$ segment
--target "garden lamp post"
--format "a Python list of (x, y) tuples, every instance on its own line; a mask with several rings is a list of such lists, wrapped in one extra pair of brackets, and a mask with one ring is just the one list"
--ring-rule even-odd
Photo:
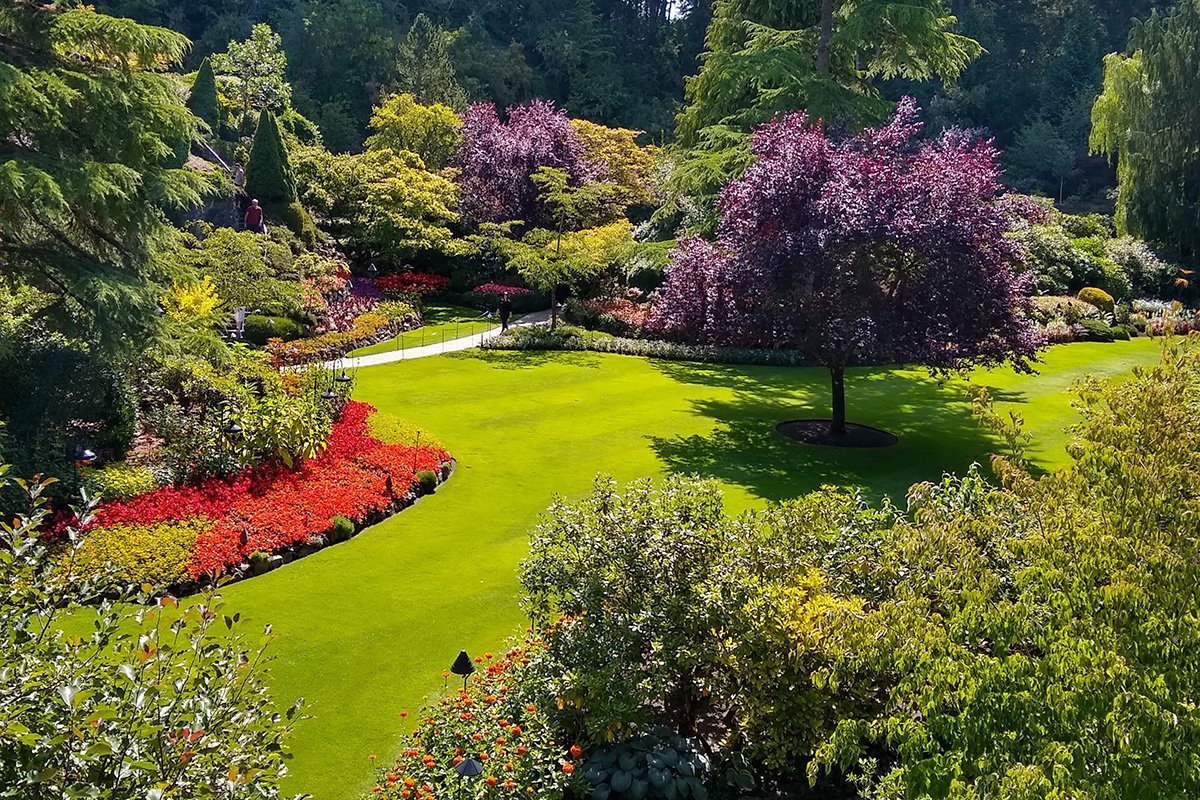
[(459, 654), (450, 669), (451, 673), (463, 677), (463, 689), (465, 692), (468, 678), (476, 671), (475, 666), (468, 654), (466, 650), (461, 650)]
[(483, 773), (483, 768), (481, 763), (471, 756), (454, 767), (456, 771), (462, 778), (471, 777), (476, 777)]
[(71, 460), (78, 466), (89, 466), (97, 460), (97, 456), (95, 452), (80, 443), (74, 447), (71, 454)]
[(231, 421), (223, 430), (224, 434), (229, 437), (235, 437), (243, 432), (243, 428), (234, 421)]
[(370, 262), (367, 271), (370, 277), (373, 278), (377, 275), (378, 270), (374, 262)]

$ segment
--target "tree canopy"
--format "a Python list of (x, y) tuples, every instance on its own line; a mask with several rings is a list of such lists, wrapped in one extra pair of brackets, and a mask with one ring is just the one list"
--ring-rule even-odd
[(95, 13), (92, 9), (21, 1), (0, 8), (0, 174), (0, 259), (5, 271), (54, 298), (40, 312), (58, 330), (112, 347), (127, 346), (155, 323), (159, 287), (167, 281), (151, 254), (167, 229), (163, 210), (199, 205), (206, 183), (200, 175), (180, 168), (196, 132), (196, 120), (184, 105), (178, 81), (164, 71), (178, 65), (189, 44), (181, 34)]
[(1117, 221), (1120, 229), (1148, 238), (1174, 243), (1191, 254), (1200, 251), (1200, 87), (1194, 76), (1200, 74), (1200, 1), (1185, 0), (1168, 15), (1153, 14), (1145, 24), (1134, 29), (1128, 54), (1112, 54), (1105, 58), (1104, 87), (1092, 110), (1091, 148), (1116, 160), (1118, 179)]

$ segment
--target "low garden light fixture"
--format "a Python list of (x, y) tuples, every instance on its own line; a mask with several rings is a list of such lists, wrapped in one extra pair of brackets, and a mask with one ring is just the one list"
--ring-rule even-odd
[(83, 445), (76, 445), (72, 451), (71, 456), (71, 460), (78, 465), (84, 466), (89, 465), (97, 460), (97, 456), (95, 452)]
[(373, 277), (377, 274), (378, 270), (375, 264), (371, 261), (367, 269), (368, 274)]
[(338, 395), (334, 392), (332, 386), (320, 395), (321, 398), (327, 401), (331, 401), (337, 399)]
[(347, 375), (347, 374), (344, 368), (340, 374), (333, 379), (336, 382), (344, 384), (352, 382), (354, 379)]
[(451, 673), (463, 677), (463, 689), (466, 690), (467, 680), (477, 670), (466, 650), (461, 650), (458, 656), (450, 668)]
[(243, 432), (243, 428), (234, 421), (232, 421), (223, 429), (223, 433), (228, 436), (233, 437), (239, 435)]
[(482, 774), (483, 770), (482, 764), (473, 757), (468, 757), (455, 766), (456, 771), (462, 778), (471, 777), (476, 777)]

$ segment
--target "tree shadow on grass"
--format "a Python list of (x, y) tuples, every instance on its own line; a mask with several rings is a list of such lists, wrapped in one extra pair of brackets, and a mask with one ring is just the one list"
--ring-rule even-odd
[[(734, 390), (732, 399), (701, 399), (693, 402), (694, 412), (715, 422), (712, 434), (651, 438), (651, 446), (671, 472), (704, 474), (744, 488), (754, 497), (771, 501), (793, 498), (828, 484), (861, 488), (875, 501), (885, 495), (901, 502), (912, 483), (938, 479), (946, 472), (962, 473), (974, 462), (986, 464), (999, 443), (973, 420), (965, 382), (882, 368), (859, 368), (847, 372), (848, 418), (854, 422), (888, 430), (899, 437), (899, 443), (889, 448), (859, 450), (809, 445), (789, 440), (775, 431), (776, 423), (791, 419), (829, 417), (830, 395), (826, 370), (813, 368), (765, 368), (660, 362), (654, 365), (676, 381)], [(1004, 402), (1021, 402), (1016, 393), (1005, 393)]]
[(499, 369), (532, 369), (552, 363), (559, 363), (577, 367), (600, 368), (602, 361), (602, 357), (595, 353), (584, 351), (517, 350), (489, 350), (476, 348), (458, 352), (450, 355), (457, 358), (479, 360)]

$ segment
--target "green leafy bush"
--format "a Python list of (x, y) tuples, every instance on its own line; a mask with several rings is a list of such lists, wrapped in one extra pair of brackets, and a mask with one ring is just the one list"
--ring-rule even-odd
[(86, 471), (86, 484), (91, 493), (103, 500), (124, 500), (154, 490), (158, 485), (156, 478), (152, 471), (144, 466), (116, 462), (99, 468)]
[(1101, 289), (1093, 287), (1085, 287), (1078, 292), (1078, 299), (1097, 308), (1106, 314), (1110, 315), (1114, 313), (1115, 305), (1114, 298), (1108, 293)]
[(264, 346), (271, 339), (280, 339), (284, 341), (290, 341), (304, 337), (305, 328), (299, 323), (287, 317), (279, 317), (251, 314), (245, 319), (243, 336), (245, 340), (253, 344)]
[(418, 303), (405, 300), (389, 300), (380, 303), (373, 309), (373, 313), (383, 316), (399, 330), (410, 330), (419, 327), (423, 324), (423, 315)]
[(247, 637), (238, 616), (226, 610), (220, 596), (210, 592), (183, 606), (167, 596), (150, 608), (147, 594), (119, 591), (115, 602), (96, 603), (100, 591), (112, 588), (108, 580), (79, 572), (72, 551), (87, 542), (67, 537), (56, 558), (45, 550), (41, 535), (47, 520), (45, 484), (30, 483), (34, 512), (0, 521), (0, 697), (0, 780), (5, 797), (27, 799), (51, 797), (160, 798), (166, 786), (175, 797), (270, 800), (279, 797), (279, 782), (286, 773), (290, 732), (299, 704), (278, 704), (264, 681), (269, 636)]
[(1101, 320), (1085, 319), (1079, 323), (1086, 333), (1086, 338), (1093, 341), (1108, 342), (1113, 342), (1116, 336), (1113, 328)]
[[(514, 315), (520, 315), (547, 309), (549, 305), (548, 295), (538, 292), (531, 292), (510, 295)], [(468, 291), (461, 294), (458, 302), (467, 307), (488, 311), (495, 311), (498, 303), (498, 297), (494, 294)]]
[(330, 533), (330, 539), (334, 542), (346, 541), (354, 535), (356, 527), (353, 521), (344, 516), (338, 515), (333, 518)]
[(159, 590), (188, 581), (193, 548), (198, 537), (217, 525), (214, 520), (196, 518), (144, 526), (121, 525), (99, 528), (84, 534), (80, 545), (74, 552), (74, 569), (97, 579), (110, 570), (113, 578), (123, 584), (138, 586), (148, 584)]
[(417, 484), (420, 494), (425, 495), (433, 493), (436, 489), (439, 483), (439, 477), (435, 472), (427, 470), (421, 470), (416, 473)]
[(583, 777), (593, 787), (589, 797), (593, 800), (707, 800), (708, 794), (704, 780), (709, 764), (692, 741), (661, 728), (621, 743), (600, 748), (590, 756), (584, 764)]

